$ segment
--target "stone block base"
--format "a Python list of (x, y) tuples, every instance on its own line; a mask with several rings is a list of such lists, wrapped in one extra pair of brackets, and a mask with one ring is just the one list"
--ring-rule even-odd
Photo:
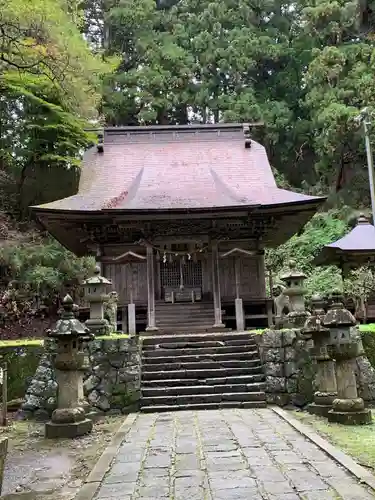
[(67, 423), (59, 423), (47, 422), (45, 425), (45, 436), (47, 439), (62, 438), (73, 438), (78, 437), (91, 432), (93, 427), (93, 421), (87, 418), (79, 422)]
[(326, 417), (328, 416), (328, 412), (332, 410), (332, 406), (330, 405), (326, 405), (320, 404), (312, 403), (308, 405), (307, 410), (310, 414)]
[(364, 410), (355, 412), (341, 412), (332, 410), (328, 412), (328, 421), (331, 422), (347, 425), (361, 425), (368, 424), (372, 423), (372, 417), (371, 412), (368, 408)]

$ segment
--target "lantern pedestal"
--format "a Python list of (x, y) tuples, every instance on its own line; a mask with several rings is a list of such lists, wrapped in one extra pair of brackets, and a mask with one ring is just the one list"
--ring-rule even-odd
[(330, 342), (327, 347), (329, 356), (336, 361), (337, 398), (332, 403), (332, 410), (328, 411), (328, 421), (349, 425), (354, 425), (371, 423), (372, 420), (371, 411), (365, 408), (363, 399), (358, 397), (356, 379), (353, 364), (353, 360), (361, 354), (361, 345), (357, 342), (352, 341), (351, 330), (356, 324), (354, 316), (343, 306), (343, 297), (340, 291), (336, 290), (332, 294), (332, 303), (328, 311), (323, 320), (323, 325), (330, 330)]
[(329, 357), (326, 346), (321, 346), (311, 349), (312, 358), (316, 360), (317, 364), (317, 373), (316, 377), (318, 389), (314, 394), (314, 402), (309, 405), (307, 409), (309, 413), (327, 417), (328, 413), (332, 408), (333, 401), (337, 398), (337, 386), (334, 361)]
[(66, 296), (63, 302), (64, 311), (62, 317), (57, 323), (54, 330), (48, 332), (48, 336), (54, 338), (57, 343), (57, 351), (54, 365), (58, 387), (57, 409), (53, 413), (50, 422), (45, 423), (45, 438), (74, 438), (91, 432), (93, 425), (92, 421), (87, 418), (86, 412), (89, 408), (89, 404), (85, 401), (83, 389), (83, 372), (85, 365), (85, 356), (83, 352), (83, 342), (92, 340), (93, 336), (81, 322), (74, 317), (73, 308), (73, 302), (70, 296)]
[(311, 357), (317, 362), (316, 379), (316, 385), (318, 390), (314, 393), (314, 402), (308, 405), (307, 411), (312, 414), (323, 416), (327, 416), (328, 412), (332, 409), (333, 400), (337, 398), (337, 387), (334, 363), (328, 354), (327, 347), (327, 343), (330, 338), (330, 331), (322, 325), (322, 321), (325, 315), (324, 306), (324, 300), (318, 295), (313, 295), (311, 302), (312, 308), (312, 314), (307, 320), (302, 331), (303, 335), (313, 340), (314, 345), (310, 350)]
[(371, 410), (365, 408), (363, 399), (358, 397), (356, 379), (353, 364), (353, 360), (360, 354), (359, 344), (352, 342), (346, 344), (329, 346), (330, 353), (336, 360), (336, 373), (338, 392), (338, 397), (332, 402), (332, 409), (328, 414), (328, 421), (348, 425), (359, 425), (368, 424), (372, 422)]

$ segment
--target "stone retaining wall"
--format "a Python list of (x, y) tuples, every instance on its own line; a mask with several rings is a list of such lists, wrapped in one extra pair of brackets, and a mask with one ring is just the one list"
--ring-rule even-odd
[[(92, 407), (101, 412), (116, 411), (125, 413), (131, 409), (136, 409), (140, 396), (140, 351), (137, 337), (130, 338), (98, 339), (88, 343), (85, 349), (88, 356), (89, 364), (84, 376), (84, 391), (87, 398)], [(56, 407), (57, 391), (57, 385), (53, 368), (53, 359), (56, 349), (54, 340), (46, 338), (44, 353), (41, 358), (38, 367), (31, 383), (26, 392), (25, 401), (21, 409), (22, 418), (35, 418), (39, 420), (44, 420), (48, 418)]]
[[(313, 343), (305, 340), (298, 329), (290, 329), (286, 330), (267, 330), (256, 337), (266, 378), (266, 384), (267, 402), (283, 406), (289, 404), (302, 407), (313, 400), (313, 394), (316, 389), (314, 385), (315, 371), (315, 364), (310, 355), (309, 349)], [(359, 396), (369, 403), (375, 401), (375, 371), (364, 354), (356, 359), (355, 366)], [(352, 337), (361, 343), (359, 330), (352, 328)]]

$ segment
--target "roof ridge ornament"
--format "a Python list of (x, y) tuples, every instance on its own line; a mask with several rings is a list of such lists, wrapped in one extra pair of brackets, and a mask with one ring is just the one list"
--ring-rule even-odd
[(252, 142), (250, 136), (251, 133), (250, 124), (247, 123), (243, 125), (243, 129), (245, 138), (245, 149), (249, 149), (251, 148), (251, 144)]
[(104, 129), (102, 128), (97, 131), (97, 139), (98, 137), (97, 149), (98, 153), (104, 153)]
[(360, 225), (370, 224), (370, 222), (368, 218), (366, 217), (364, 213), (360, 213), (358, 218), (357, 220), (357, 224)]

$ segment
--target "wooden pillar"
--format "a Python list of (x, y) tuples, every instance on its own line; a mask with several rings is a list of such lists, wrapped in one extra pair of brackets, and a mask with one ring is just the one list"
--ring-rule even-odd
[(240, 295), (241, 273), (240, 269), (241, 263), (240, 257), (237, 255), (234, 259), (235, 275), (236, 296), (235, 303), (236, 327), (237, 331), (244, 331), (245, 327), (245, 322), (243, 306), (243, 301)]
[(147, 248), (147, 279), (148, 301), (148, 323), (146, 331), (157, 331), (156, 323), (155, 318), (155, 283), (154, 260), (154, 255), (152, 246), (148, 245)]
[(103, 254), (102, 249), (100, 246), (101, 245), (98, 245), (96, 250), (95, 261), (96, 259), (96, 264), (100, 269), (100, 275), (103, 275), (103, 265), (101, 261), (101, 258)]
[(215, 321), (213, 327), (224, 327), (222, 320), (221, 299), (220, 290), (219, 267), (218, 250), (218, 242), (214, 241), (211, 248), (212, 268), (212, 286), (214, 303), (214, 307)]
[(128, 283), (129, 291), (129, 303), (127, 309), (127, 321), (128, 333), (132, 335), (136, 335), (136, 313), (133, 294), (133, 266), (131, 262), (127, 266)]

